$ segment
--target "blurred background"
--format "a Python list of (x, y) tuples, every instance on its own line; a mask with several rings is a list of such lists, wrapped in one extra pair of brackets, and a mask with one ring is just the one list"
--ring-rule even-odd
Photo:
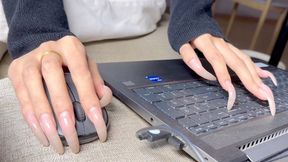
[[(223, 31), (231, 42), (239, 48), (242, 49), (252, 49), (268, 55), (270, 55), (274, 45), (272, 41), (273, 41), (274, 31), (277, 30), (277, 23), (283, 20), (283, 15), (287, 15), (288, 5), (288, 0), (270, 0), (272, 4), (267, 4), (269, 0), (216, 0), (213, 7), (213, 12), (214, 16), (219, 23)], [(251, 48), (252, 39), (257, 29), (257, 26), (260, 20), (261, 16), (263, 17), (265, 16), (263, 24), (260, 28), (259, 36), (256, 40), (254, 47)], [(239, 4), (238, 5), (237, 12), (235, 17), (234, 22), (230, 29), (230, 34), (227, 34), (227, 30), (230, 18), (231, 18), (232, 12), (235, 8), (235, 3)], [(288, 46), (287, 43), (281, 61), (288, 67)], [(265, 5), (270, 5), (267, 11), (265, 9)], [(266, 14), (263, 12), (267, 12), (267, 16), (263, 15)], [(279, 12), (275, 10), (280, 8)], [(278, 37), (277, 32), (275, 36)], [(274, 10), (272, 9), (277, 8)]]

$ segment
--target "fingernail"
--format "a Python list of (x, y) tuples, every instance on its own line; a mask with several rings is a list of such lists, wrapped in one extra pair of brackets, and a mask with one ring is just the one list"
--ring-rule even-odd
[(73, 118), (69, 115), (68, 111), (65, 111), (61, 113), (59, 117), (59, 122), (66, 140), (73, 153), (78, 153), (80, 150), (79, 142), (77, 133), (75, 128), (75, 124), (72, 119)]
[(273, 93), (272, 92), (269, 87), (261, 86), (261, 89), (259, 91), (265, 96), (268, 101), (269, 106), (270, 110), (272, 116), (275, 116), (276, 111), (276, 107)]
[(41, 128), (40, 125), (39, 125), (34, 113), (26, 113), (28, 114), (24, 114), (24, 116), (29, 126), (36, 137), (40, 142), (43, 146), (49, 146), (49, 143), (44, 133), (43, 133)]
[(40, 124), (48, 139), (50, 144), (54, 149), (57, 153), (62, 154), (64, 153), (64, 149), (61, 141), (56, 130), (55, 122), (53, 121), (52, 116), (46, 113), (43, 113), (40, 117)]
[(103, 92), (104, 90), (103, 96), (100, 100), (100, 103), (101, 107), (104, 107), (108, 105), (112, 100), (112, 92), (109, 87), (108, 87), (104, 85), (103, 88)]
[(278, 86), (278, 83), (276, 77), (274, 76), (275, 75), (270, 72), (266, 70), (261, 70), (261, 76), (259, 76), (265, 78), (269, 77), (272, 81), (275, 86)]
[(225, 84), (226, 87), (225, 87), (228, 92), (228, 96), (227, 109), (230, 110), (231, 110), (235, 102), (236, 98), (236, 91), (234, 87), (231, 82), (232, 81), (226, 81)]
[(208, 80), (212, 80), (213, 81), (217, 80), (216, 77), (209, 72), (205, 69), (204, 68), (201, 63), (198, 59), (192, 59), (191, 61), (190, 59), (189, 66), (195, 73), (196, 73), (200, 76)]
[(105, 142), (107, 137), (107, 130), (106, 125), (103, 118), (101, 108), (92, 107), (89, 111), (90, 112), (89, 115), (91, 120), (95, 126), (98, 136), (101, 142)]

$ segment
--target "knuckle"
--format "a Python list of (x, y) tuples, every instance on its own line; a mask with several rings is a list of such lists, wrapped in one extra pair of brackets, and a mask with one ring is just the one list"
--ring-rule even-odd
[(248, 62), (249, 60), (249, 62), (252, 61), (250, 57), (247, 55), (243, 54), (242, 56), (244, 61)]
[(52, 47), (55, 43), (55, 41), (47, 41), (45, 42), (41, 44), (40, 44), (39, 48), (46, 50), (48, 50), (52, 48)]
[(42, 63), (41, 67), (43, 72), (55, 71), (56, 69), (60, 67), (60, 64), (56, 58), (46, 57), (46, 58), (44, 57), (43, 61), (42, 59)]
[(30, 64), (24, 67), (26, 68), (23, 70), (23, 76), (24, 78), (28, 78), (34, 75), (38, 74), (39, 70), (38, 70), (37, 66), (33, 65), (34, 64)]

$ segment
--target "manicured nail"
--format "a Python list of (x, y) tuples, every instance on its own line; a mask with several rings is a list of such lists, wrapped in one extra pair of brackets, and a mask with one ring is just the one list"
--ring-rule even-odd
[(217, 80), (216, 77), (209, 72), (202, 66), (201, 62), (197, 59), (192, 59), (191, 61), (190, 59), (189, 66), (195, 73), (196, 73), (200, 76), (208, 80), (216, 81)]
[(265, 78), (269, 77), (272, 81), (275, 86), (278, 86), (278, 83), (276, 77), (274, 76), (275, 75), (270, 72), (266, 70), (261, 70), (260, 75), (260, 77)]
[(59, 117), (59, 123), (61, 127), (66, 140), (73, 153), (78, 153), (80, 150), (79, 142), (77, 133), (75, 128), (75, 124), (72, 119), (71, 115), (69, 115), (68, 111), (65, 111), (61, 113)]
[(29, 126), (36, 137), (40, 142), (43, 146), (49, 146), (49, 143), (38, 122), (36, 118), (34, 113), (28, 113), (24, 115), (25, 118)]
[(268, 101), (269, 106), (270, 110), (272, 116), (275, 116), (276, 111), (276, 107), (273, 93), (272, 92), (268, 86), (268, 90), (266, 86), (261, 86), (261, 89), (259, 90), (260, 92), (261, 93), (265, 96)]
[(231, 82), (232, 81), (226, 81), (225, 84), (226, 87), (225, 87), (228, 92), (228, 96), (227, 109), (230, 110), (231, 110), (235, 102), (236, 98), (236, 91), (234, 87)]
[(52, 115), (46, 114), (48, 113), (43, 113), (40, 117), (40, 124), (48, 139), (50, 144), (54, 149), (57, 153), (62, 154), (64, 153), (64, 149), (61, 141), (56, 130), (56, 128), (54, 120), (52, 119)]
[(101, 107), (104, 107), (108, 105), (112, 100), (112, 91), (108, 87), (104, 85), (103, 88), (103, 92), (104, 90), (103, 96), (100, 100), (100, 103)]
[(89, 115), (91, 120), (95, 126), (98, 136), (101, 142), (105, 142), (107, 137), (107, 130), (106, 125), (103, 118), (102, 113), (102, 112), (101, 108), (92, 107), (89, 111), (90, 112)]

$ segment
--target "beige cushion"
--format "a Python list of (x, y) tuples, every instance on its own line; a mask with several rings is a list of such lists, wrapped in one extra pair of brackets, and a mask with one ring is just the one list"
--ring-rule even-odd
[(7, 47), (5, 43), (1, 42), (0, 43), (0, 61), (6, 52), (7, 50)]

